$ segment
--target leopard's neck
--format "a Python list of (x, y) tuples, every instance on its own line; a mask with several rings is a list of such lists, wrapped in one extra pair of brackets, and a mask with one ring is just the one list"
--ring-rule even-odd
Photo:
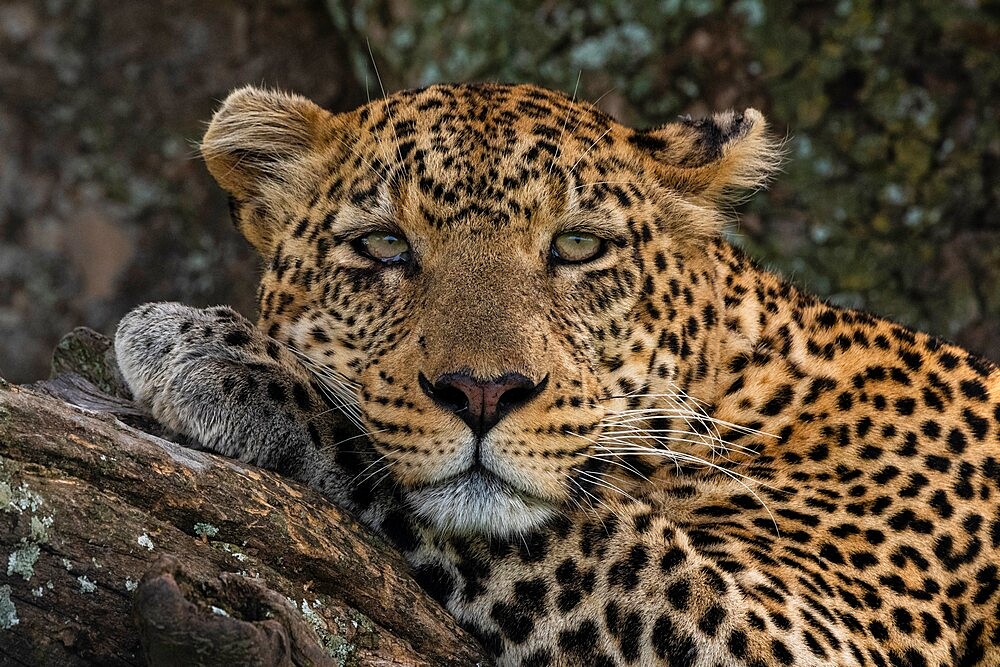
[[(759, 441), (764, 454), (793, 449), (808, 450), (834, 430), (860, 427), (855, 421), (880, 425), (894, 438), (899, 431), (919, 429), (919, 407), (934, 407), (936, 412), (962, 410), (963, 393), (944, 380), (958, 370), (1000, 395), (1000, 372), (994, 364), (950, 343), (872, 314), (831, 305), (759, 267), (733, 247), (721, 241), (712, 250), (718, 260), (718, 281), (723, 314), (718, 336), (715, 372), (702, 388), (701, 400), (713, 407), (713, 417), (772, 435)], [(938, 385), (930, 397), (915, 388)]]

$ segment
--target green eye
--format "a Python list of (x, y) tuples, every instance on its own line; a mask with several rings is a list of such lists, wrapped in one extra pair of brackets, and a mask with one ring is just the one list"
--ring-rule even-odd
[(553, 239), (551, 250), (552, 256), (563, 263), (581, 263), (595, 259), (602, 254), (605, 249), (605, 242), (595, 235), (585, 232), (570, 231), (560, 234)]
[(354, 242), (356, 250), (378, 261), (388, 264), (404, 263), (410, 260), (410, 247), (407, 241), (401, 235), (389, 232), (372, 232)]

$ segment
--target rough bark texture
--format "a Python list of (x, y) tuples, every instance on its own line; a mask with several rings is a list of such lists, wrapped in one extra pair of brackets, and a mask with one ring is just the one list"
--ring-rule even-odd
[[(473, 641), (406, 575), (407, 567), (393, 550), (315, 492), (266, 471), (181, 446), (129, 426), (120, 419), (145, 420), (125, 400), (105, 394), (81, 375), (66, 375), (31, 389), (0, 382), (0, 556), (8, 559), (0, 567), (0, 664), (53, 665), (105, 664), (310, 665), (469, 665), (486, 662)], [(107, 342), (78, 333), (61, 347), (85, 362), (102, 358)], [(78, 371), (84, 366), (64, 360), (55, 366)], [(88, 406), (77, 408), (51, 393)]]

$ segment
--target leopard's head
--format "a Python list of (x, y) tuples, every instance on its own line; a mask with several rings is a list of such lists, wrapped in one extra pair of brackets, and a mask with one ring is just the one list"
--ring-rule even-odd
[(534, 86), (440, 85), (392, 95), (348, 113), (330, 114), (302, 97), (248, 88), (234, 91), (216, 114), (201, 146), (211, 172), (232, 198), (234, 222), (265, 260), (259, 303), (261, 329), (295, 349), (346, 412), (368, 432), (379, 462), (417, 514), (444, 530), (500, 534), (529, 530), (611, 482), (609, 475), (642, 475), (636, 465), (622, 466), (602, 435), (631, 423), (623, 416), (648, 404), (647, 396), (675, 394), (679, 379), (705, 375), (719, 327), (709, 247), (721, 228), (718, 203), (730, 190), (758, 186), (775, 163), (759, 112), (725, 113), (700, 121), (685, 120), (648, 130), (626, 128), (592, 106)]

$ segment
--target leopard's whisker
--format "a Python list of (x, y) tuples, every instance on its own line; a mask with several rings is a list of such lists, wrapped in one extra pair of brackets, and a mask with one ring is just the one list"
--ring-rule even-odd
[(382, 482), (391, 477), (391, 471), (387, 465), (385, 474), (376, 481), (371, 487), (373, 492)]
[[(687, 416), (692, 418), (697, 421), (706, 425), (720, 426), (729, 429), (742, 435), (750, 435), (761, 436), (771, 438), (779, 438), (776, 435), (742, 426), (711, 417), (707, 417), (700, 415), (687, 413)], [(647, 419), (660, 415), (668, 417), (682, 415), (672, 415), (665, 412), (650, 412)], [(613, 418), (618, 415), (611, 415), (608, 417)]]
[(727, 476), (746, 490), (767, 512), (778, 536), (780, 537), (780, 529), (774, 516), (767, 503), (749, 484), (753, 484), (776, 491), (782, 491), (774, 486), (724, 467), (712, 463), (698, 457), (676, 452), (670, 452), (671, 456), (676, 463), (683, 462), (705, 465)]
[(775, 435), (762, 431), (743, 426), (714, 417), (701, 411), (693, 412), (686, 407), (678, 408), (646, 407), (611, 412), (602, 420), (611, 423), (622, 420), (623, 416), (630, 416), (644, 415), (648, 418), (662, 417), (671, 418), (680, 418), (687, 422), (690, 428), (691, 419), (707, 427), (711, 426), (716, 440), (723, 440), (719, 427), (731, 430), (742, 435), (756, 435), (777, 438)]
[(715, 435), (696, 432), (689, 429), (673, 429), (642, 427), (642, 421), (636, 422), (610, 422), (602, 432), (612, 435), (620, 436), (635, 435), (645, 435), (658, 437), (668, 441), (677, 435), (697, 437), (703, 441), (705, 445), (725, 451), (738, 451), (748, 454), (756, 455), (758, 453), (755, 449), (734, 443), (728, 441)]
[[(568, 106), (564, 114), (563, 122), (557, 142), (556, 149), (551, 158), (548, 171), (548, 175), (551, 176), (555, 161), (560, 154), (564, 133), (568, 124), (570, 110)], [(582, 75), (582, 70), (579, 70), (578, 77), (574, 89), (572, 98), (572, 102), (575, 103)]]
[[(725, 475), (747, 490), (761, 505), (768, 513), (778, 535), (780, 536), (780, 529), (768, 505), (750, 485), (752, 484), (780, 492), (781, 490), (769, 484), (695, 456), (679, 452), (659, 450), (649, 450), (639, 447), (636, 452), (630, 452), (636, 455), (646, 455), (665, 456), (671, 459), (678, 465), (682, 462), (706, 466)], [(619, 448), (610, 448), (602, 447), (615, 455), (631, 453)], [(603, 458), (601, 454), (593, 454), (594, 458)]]
[[(604, 429), (599, 441), (629, 446), (635, 446), (643, 440), (655, 442), (660, 445), (659, 451), (670, 451), (671, 444), (685, 443), (710, 449), (712, 457), (734, 464), (727, 454), (733, 450), (748, 455), (757, 455), (755, 450), (725, 440), (715, 426), (720, 425), (730, 428), (741, 429), (737, 425), (713, 418), (701, 411), (696, 411), (678, 400), (678, 393), (647, 394), (650, 398), (664, 399), (677, 407), (657, 407), (635, 408), (611, 412), (602, 419)], [(679, 419), (687, 425), (686, 429), (669, 429), (649, 427), (649, 421), (656, 418)], [(705, 428), (695, 429), (693, 422), (699, 422)], [(753, 429), (742, 429), (749, 432)]]
[[(571, 481), (584, 496), (590, 500), (596, 501), (599, 505), (603, 507), (614, 517), (620, 521), (624, 518), (617, 512), (598, 497), (584, 487), (575, 479), (571, 475), (567, 475), (567, 479)], [(604, 528), (606, 533), (609, 533), (606, 524), (598, 513), (598, 519)]]
[(640, 447), (657, 451), (673, 451), (675, 445), (695, 446), (703, 448), (707, 451), (706, 455), (714, 459), (720, 459), (730, 462), (735, 462), (728, 456), (729, 450), (711, 443), (682, 437), (675, 435), (667, 437), (637, 433), (619, 435), (612, 433), (603, 434), (598, 442), (598, 446), (612, 445), (626, 447)]
[(323, 451), (336, 448), (341, 451), (358, 454), (371, 453), (371, 450), (340, 450), (340, 445), (350, 441), (362, 438), (366, 438), (377, 433), (383, 432), (387, 429), (379, 429), (374, 431), (362, 433), (342, 439), (329, 445), (324, 445), (319, 451)]
[[(611, 445), (602, 444), (597, 446), (609, 451), (632, 453), (641, 453), (659, 456), (668, 456), (672, 458), (682, 453), (667, 446), (655, 448), (638, 444), (625, 440), (608, 439), (603, 441)], [(730, 459), (723, 457), (713, 450), (712, 453), (713, 458), (719, 458), (729, 463), (736, 463)], [(684, 454), (694, 457), (694, 454)]]
[[(697, 415), (699, 419), (725, 427), (738, 432), (777, 438), (778, 436), (760, 430), (747, 427), (714, 417), (699, 409), (695, 411), (680, 400), (682, 398), (700, 407), (707, 405), (704, 401), (690, 396), (679, 389), (674, 393), (634, 393), (603, 396), (595, 399), (600, 402), (618, 399), (646, 398), (651, 399), (665, 399), (677, 405), (683, 406), (682, 409), (689, 411), (692, 416)], [(662, 409), (655, 406), (644, 408), (629, 409), (615, 412), (613, 414), (629, 413), (635, 410), (645, 410), (654, 411)]]
[(355, 404), (349, 403), (342, 395), (332, 389), (320, 378), (319, 385), (327, 397), (334, 405), (338, 409), (357, 427), (363, 431), (368, 432), (361, 421), (359, 409)]
[[(597, 509), (592, 502), (591, 495), (586, 492), (569, 474), (564, 474), (566, 480), (575, 486), (580, 493), (579, 499), (576, 495), (570, 495), (570, 500), (573, 505), (581, 511), (592, 514), (595, 518), (603, 524), (603, 521)], [(572, 520), (572, 517), (567, 515), (568, 519)], [(583, 502), (586, 502), (586, 507), (584, 507)]]
[(355, 396), (359, 386), (355, 383), (341, 376), (334, 371), (325, 367), (306, 357), (304, 358), (308, 360), (305, 365), (316, 375), (325, 379), (334, 385), (337, 389), (348, 393), (348, 395)]
[(714, 451), (720, 449), (709, 441), (683, 437), (684, 433), (667, 437), (659, 436), (641, 432), (624, 434), (617, 434), (612, 432), (602, 433), (598, 441), (602, 443), (607, 442), (615, 442), (638, 447), (644, 447), (642, 441), (651, 441), (664, 446), (657, 449), (669, 448), (670, 444), (686, 444), (704, 447)]
[(309, 423), (326, 415), (335, 412), (341, 412), (344, 410), (339, 407), (333, 407), (328, 409), (318, 412), (312, 415), (305, 420), (305, 423)]
[[(371, 468), (376, 465), (385, 460), (387, 455), (382, 455), (377, 458), (371, 462), (362, 470), (353, 477), (352, 481), (356, 480)], [(383, 469), (380, 467), (379, 471)]]
[(319, 364), (294, 345), (285, 345), (299, 360), (303, 366), (317, 381), (317, 385), (330, 402), (356, 427), (364, 433), (369, 433), (363, 422), (363, 417), (357, 397), (357, 385), (329, 368)]
[[(595, 100), (592, 102), (586, 102), (590, 108), (600, 113), (604, 113), (595, 106), (608, 95), (616, 90), (618, 86), (612, 86)], [(574, 126), (572, 132), (576, 131), (584, 120), (584, 116), (582, 114)]]
[(647, 422), (653, 419), (679, 419), (683, 421), (704, 421), (699, 419), (698, 416), (687, 412), (671, 410), (659, 410), (643, 414), (613, 414), (605, 418), (604, 422), (611, 423), (626, 424)]
[[(653, 432), (641, 430), (618, 430), (612, 429), (605, 432), (607, 441), (613, 439), (618, 441), (625, 442), (648, 440), (656, 442), (666, 447), (673, 443), (682, 443), (698, 445), (708, 448), (714, 453), (728, 453), (735, 451), (749, 455), (757, 455), (754, 450), (741, 447), (729, 447), (724, 443), (708, 439), (697, 440), (679, 436), (690, 435), (698, 436), (685, 431), (679, 430), (670, 430)], [(661, 435), (665, 433), (670, 435)]]
[[(634, 467), (625, 462), (619, 461), (606, 461), (606, 462), (623, 468), (636, 475), (645, 481), (650, 481), (649, 478)], [(576, 433), (569, 433), (569, 434), (587, 441), (595, 445), (599, 445), (598, 441)]]
[(591, 483), (616, 492), (634, 502), (638, 502), (635, 498), (615, 484), (606, 481), (599, 478), (608, 475), (592, 471), (577, 469), (573, 469), (573, 472), (590, 479)]
[(352, 480), (352, 482), (356, 480), (359, 485), (363, 484), (376, 475), (390, 470), (394, 463), (394, 461), (390, 460), (386, 463), (378, 467), (373, 471), (365, 476), (364, 478), (358, 479), (363, 473), (387, 458), (384, 455), (370, 464), (362, 471), (355, 476)]
[(369, 39), (366, 38), (366, 43), (379, 86), (380, 86), (386, 111), (393, 133), (396, 151), (398, 156), (401, 170), (404, 162), (399, 143), (399, 138), (396, 129), (396, 124), (388, 102), (385, 88), (381, 79), (380, 73), (375, 60)]
[(323, 391), (328, 400), (356, 427), (364, 433), (368, 432), (361, 419), (359, 408), (354, 404), (350, 404), (340, 395), (329, 387), (322, 378), (319, 378), (318, 385)]
[(335, 380), (340, 383), (353, 388), (359, 388), (358, 383), (351, 380), (339, 372), (315, 360), (294, 344), (287, 344), (286, 347), (301, 361), (307, 366), (319, 373)]
[(608, 447), (601, 444), (600, 449), (605, 450), (600, 453), (590, 454), (596, 458), (602, 458), (613, 455), (629, 455), (667, 458), (678, 464), (683, 463), (702, 465), (729, 476), (742, 479), (767, 488), (776, 489), (769, 484), (707, 460), (687, 453), (671, 450), (655, 449), (638, 446), (626, 446)]
[(334, 376), (330, 376), (319, 372), (314, 372), (313, 375), (320, 380), (323, 385), (330, 391), (334, 393), (350, 407), (353, 407), (357, 402), (357, 396), (355, 391), (351, 386), (346, 386), (338, 379)]
[(612, 128), (609, 126), (598, 138), (594, 140), (584, 153), (579, 157), (569, 171), (571, 173), (575, 172), (576, 168), (580, 163), (590, 152), (607, 134), (611, 132)]
[[(650, 433), (658, 432), (671, 433), (681, 433), (702, 438), (708, 441), (717, 443), (723, 446), (728, 446), (727, 441), (719, 433), (707, 432), (694, 429), (692, 424), (682, 416), (672, 415), (668, 419), (680, 418), (688, 428), (666, 428), (650, 425), (650, 421), (654, 418), (647, 416), (632, 416), (618, 417), (608, 420), (602, 420), (606, 430), (617, 429), (623, 431), (638, 431)], [(672, 423), (669, 426), (680, 426)], [(660, 419), (665, 418), (661, 414)]]
[[(568, 499), (568, 505), (576, 510), (585, 513), (590, 513), (597, 516), (597, 513), (593, 506), (588, 503), (588, 507), (584, 507), (581, 501), (572, 495)], [(565, 509), (559, 509), (559, 514), (568, 520), (572, 521), (572, 515)]]
[(355, 144), (350, 143), (338, 135), (335, 135), (333, 138), (344, 147), (350, 150), (352, 154), (367, 165), (377, 179), (384, 180), (384, 174), (378, 171), (371, 160), (367, 159), (357, 148)]

